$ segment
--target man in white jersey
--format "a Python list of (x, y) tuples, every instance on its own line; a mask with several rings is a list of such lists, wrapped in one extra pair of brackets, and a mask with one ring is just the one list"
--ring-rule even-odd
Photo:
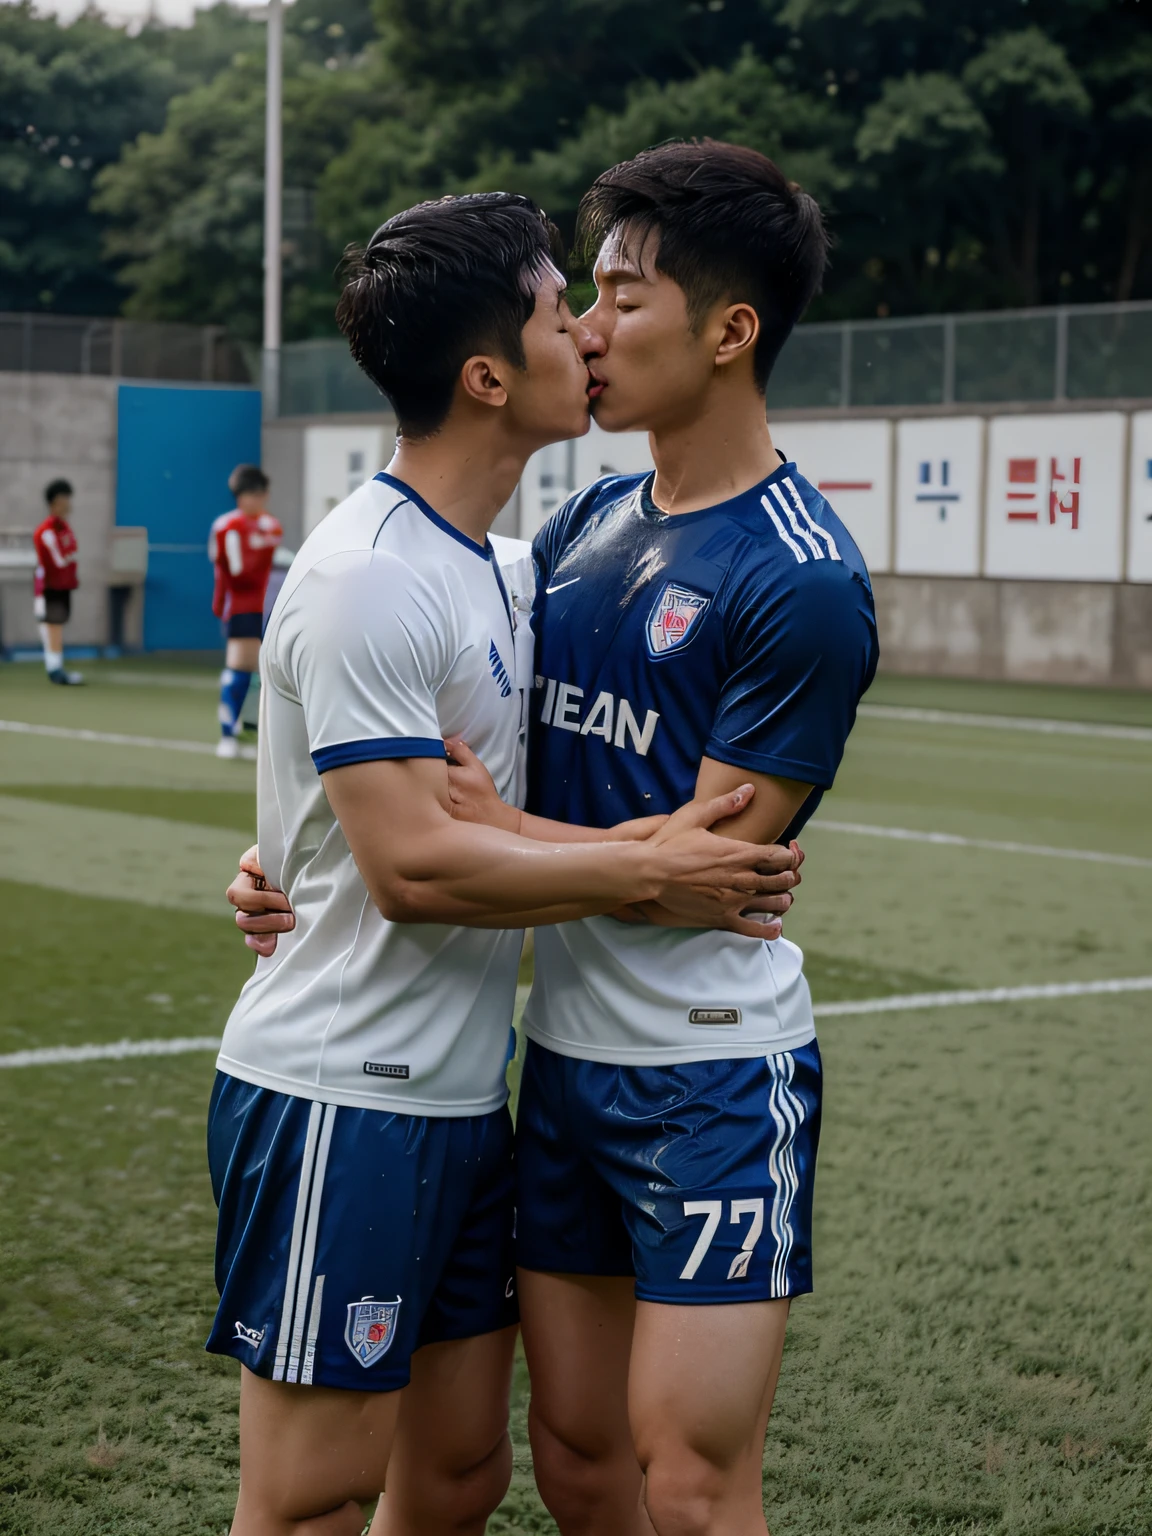
[(521, 796), (520, 747), (531, 658), (486, 534), (533, 450), (586, 429), (586, 384), (545, 218), (526, 198), (489, 194), (422, 205), (387, 222), (355, 261), (337, 313), (358, 362), (394, 403), (401, 441), (391, 465), (329, 515), (296, 557), (269, 621), (263, 655), (258, 824), (267, 875), (294, 903), (296, 926), (246, 985), (226, 1027), (209, 1119), (209, 1161), (220, 1214), (216, 1268), (221, 1300), (208, 1348), (241, 1359), (241, 1485), (233, 1536), (359, 1533), (362, 1505), (388, 1486), (372, 1528), (382, 1534), (480, 1531), (508, 1484), (507, 1395), (515, 1314), (510, 1130), (503, 1079), (523, 924), (570, 921), (644, 899), (664, 903), (684, 922), (755, 932), (742, 910), (767, 911), (794, 880), (792, 854), (718, 838), (704, 828), (748, 803), (747, 787), (652, 824), (552, 844), (452, 818), (443, 737), (466, 735), (503, 797)]

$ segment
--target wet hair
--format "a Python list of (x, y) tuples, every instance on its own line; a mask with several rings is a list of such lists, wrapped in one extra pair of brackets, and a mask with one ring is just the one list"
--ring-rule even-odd
[(45, 502), (50, 506), (59, 496), (66, 496), (71, 497), (73, 493), (73, 488), (70, 482), (62, 478), (57, 478), (48, 483), (43, 492)]
[(636, 262), (650, 233), (659, 236), (654, 266), (684, 289), (691, 324), (696, 328), (716, 302), (747, 302), (756, 310), (761, 326), (753, 360), (756, 384), (763, 391), (784, 342), (820, 287), (826, 265), (829, 242), (818, 204), (764, 155), (749, 148), (706, 139), (668, 143), (649, 149), (601, 174), (584, 196), (578, 214), (578, 243), (590, 258), (610, 234), (618, 231)]
[(515, 194), (496, 192), (447, 197), (419, 204), (380, 225), (365, 248), (349, 247), (345, 254), (345, 284), (335, 315), (357, 363), (393, 405), (402, 434), (414, 438), (435, 433), (448, 415), (461, 369), (470, 356), (490, 351), (523, 370), (525, 362), (521, 332), (533, 313), (540, 276), (549, 264), (559, 266), (564, 256), (558, 232), (533, 200)]
[(259, 466), (250, 464), (240, 464), (234, 468), (228, 479), (228, 487), (233, 496), (237, 498), (245, 494), (266, 492), (270, 486), (270, 480)]

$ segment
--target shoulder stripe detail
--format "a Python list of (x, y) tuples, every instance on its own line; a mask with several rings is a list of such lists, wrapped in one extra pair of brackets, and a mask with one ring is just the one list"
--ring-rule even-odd
[(396, 737), (367, 739), (336, 744), (315, 750), (310, 754), (317, 772), (322, 773), (338, 767), (368, 761), (421, 757), (444, 758), (447, 752), (441, 739)]
[(780, 538), (793, 553), (798, 563), (807, 563), (808, 557), (800, 546), (791, 537), (766, 494), (761, 496), (761, 504), (773, 523)]
[(790, 476), (784, 478), (784, 484), (800, 515), (814, 534), (826, 543), (829, 556), (833, 561), (843, 561), (831, 532), (813, 519), (807, 509)]
[(770, 490), (787, 518), (793, 532), (810, 550), (814, 559), (821, 560), (825, 558), (824, 549), (798, 521), (792, 506), (782, 493), (778, 485), (772, 484)]

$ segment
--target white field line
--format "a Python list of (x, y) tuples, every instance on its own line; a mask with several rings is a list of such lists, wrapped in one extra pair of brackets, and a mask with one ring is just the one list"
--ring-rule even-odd
[(954, 834), (815, 818), (811, 824), (814, 829), (839, 833), (945, 846), (971, 848), (1004, 853), (1030, 855), (1127, 867), (1152, 869), (1152, 858), (1093, 850), (1071, 849), (1045, 845), (1031, 845), (1017, 842), (965, 837)]
[(24, 1050), (0, 1056), (0, 1069), (75, 1063), (103, 1060), (119, 1060), (137, 1057), (156, 1057), (219, 1050), (220, 1038), (203, 1036), (139, 1041), (125, 1040), (104, 1044), (93, 1044), (70, 1047), (64, 1046)]
[[(824, 1018), (960, 1006), (1018, 1002), (1152, 991), (1152, 976), (1136, 978), (901, 995), (815, 1005), (814, 1016)], [(218, 1037), (188, 1037), (164, 1040), (122, 1041), (105, 1044), (31, 1049), (0, 1056), (0, 1070), (104, 1060), (121, 1060), (136, 1057), (156, 1057), (218, 1050), (221, 1042)]]
[[(0, 720), (0, 732), (4, 732), (102, 744), (166, 750), (203, 755), (215, 755), (215, 746), (208, 743), (163, 738), (147, 737), (5, 720)], [(255, 747), (241, 745), (240, 757), (255, 761), (257, 754)]]
[(128, 670), (117, 671), (105, 671), (99, 674), (98, 681), (120, 685), (153, 687), (212, 692), (217, 692), (220, 687), (219, 675), (210, 677), (193, 674), (135, 672)]
[(976, 1005), (1152, 991), (1152, 976), (1138, 978), (1062, 983), (916, 994), (905, 994), (892, 997), (849, 1001), (816, 1005), (813, 1010), (816, 1017), (834, 1017), (957, 1006)]
[(1147, 727), (1099, 724), (1032, 717), (1004, 716), (875, 704), (861, 704), (857, 711), (862, 717), (917, 723), (951, 725), (1061, 735), (1152, 743), (1152, 728)]

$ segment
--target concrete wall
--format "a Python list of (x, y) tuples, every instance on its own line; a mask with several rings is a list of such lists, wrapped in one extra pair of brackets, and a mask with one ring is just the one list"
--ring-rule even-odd
[[(73, 600), (73, 618), (65, 634), (70, 645), (104, 644), (108, 626), (107, 565), (115, 514), (115, 471), (118, 380), (98, 377), (0, 372), (0, 529), (33, 529), (45, 515), (42, 491), (48, 481), (61, 475), (72, 483), (75, 491), (73, 520), (78, 542), (80, 587)], [(11, 645), (39, 643), (32, 605), (32, 579), (30, 574), (5, 582), (1, 591), (4, 643)]]
[(879, 575), (873, 577), (882, 652), (881, 670), (896, 673), (1152, 689), (1152, 586), (1127, 583), (1048, 582)]

